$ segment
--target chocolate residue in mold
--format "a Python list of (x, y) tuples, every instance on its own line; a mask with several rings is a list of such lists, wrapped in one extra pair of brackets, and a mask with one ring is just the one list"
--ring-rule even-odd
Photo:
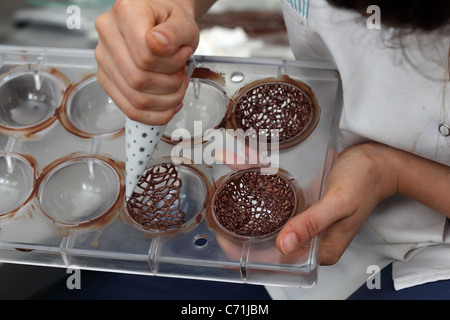
[[(226, 81), (225, 79), (225, 75), (211, 70), (207, 68), (198, 67), (200, 68), (195, 68), (191, 77), (192, 78), (196, 78), (199, 83), (200, 86), (210, 86), (217, 90), (222, 94), (224, 101), (224, 115), (217, 123), (214, 127), (209, 127), (203, 129), (207, 130), (218, 129), (224, 128), (226, 124), (229, 117), (229, 101), (226, 91), (220, 86), (225, 86)], [(186, 139), (181, 138), (172, 140), (172, 137), (164, 134), (162, 137), (163, 141), (169, 144), (175, 145), (185, 140), (189, 140), (193, 144), (200, 144), (209, 141), (209, 138), (205, 138), (206, 131), (199, 136)], [(202, 101), (202, 91), (200, 88), (200, 95), (197, 100)], [(209, 111), (204, 109), (203, 113), (207, 113)], [(207, 116), (212, 118), (212, 115)]]
[(55, 77), (56, 80), (60, 82), (62, 86), (60, 94), (61, 96), (61, 100), (59, 104), (55, 109), (54, 112), (45, 119), (35, 124), (30, 125), (22, 127), (12, 127), (5, 125), (0, 125), (0, 133), (13, 137), (20, 140), (24, 140), (39, 139), (39, 133), (44, 131), (49, 128), (52, 124), (56, 122), (57, 118), (57, 114), (62, 102), (65, 91), (70, 82), (69, 78), (62, 72), (55, 68), (47, 68), (29, 64), (24, 66), (13, 66), (10, 71), (1, 76), (3, 78), (11, 75), (17, 72), (28, 71), (32, 72), (37, 70), (45, 72)]
[(177, 168), (172, 164), (167, 163), (154, 166), (146, 171), (138, 183), (137, 187), (132, 195), (126, 204), (128, 214), (139, 224), (145, 229), (164, 230), (178, 227), (185, 223), (185, 214), (180, 208), (180, 200), (179, 195), (182, 181), (178, 176)]
[[(77, 94), (78, 86), (84, 82), (96, 76), (96, 73), (88, 73), (83, 76), (78, 82), (72, 83), (68, 85), (65, 93), (63, 99), (61, 106), (58, 110), (58, 119), (65, 129), (75, 135), (81, 138), (90, 139), (99, 134), (86, 132), (78, 128), (69, 120), (68, 111), (68, 106), (67, 104), (70, 96)], [(111, 140), (115, 139), (119, 137), (125, 133), (125, 127), (120, 130), (116, 132), (111, 133), (107, 133), (101, 134), (102, 139)]]
[(207, 79), (215, 82), (223, 86), (225, 86), (226, 83), (224, 74), (213, 71), (207, 68), (200, 67), (196, 68), (195, 68), (191, 77), (192, 78), (196, 78)]
[(110, 166), (117, 175), (119, 186), (119, 192), (116, 199), (107, 210), (97, 217), (86, 221), (76, 222), (66, 222), (58, 221), (49, 215), (42, 207), (40, 201), (37, 202), (40, 210), (51, 222), (61, 237), (65, 237), (69, 236), (71, 232), (80, 229), (91, 229), (100, 230), (112, 222), (116, 217), (122, 205), (122, 200), (125, 193), (125, 178), (124, 174), (125, 168), (125, 163), (114, 159), (108, 156), (99, 154), (87, 154), (83, 152), (75, 152), (55, 160), (46, 166), (38, 178), (33, 193), (33, 198), (39, 198), (39, 190), (50, 172), (57, 167), (67, 161), (79, 159), (96, 159)]
[(11, 219), (18, 213), (22, 211), (23, 208), (27, 206), (34, 196), (34, 191), (35, 187), (38, 177), (38, 164), (36, 160), (33, 156), (27, 154), (17, 153), (16, 154), (17, 157), (22, 158), (23, 161), (29, 164), (34, 174), (33, 175), (33, 180), (31, 184), (31, 189), (27, 198), (16, 208), (8, 212), (0, 213), (0, 221), (6, 218)]
[(250, 237), (257, 237), (270, 234), (280, 229), (290, 218), (293, 214), (296, 208), (296, 198), (295, 193), (288, 181), (287, 181), (279, 175), (265, 175), (258, 171), (247, 171), (242, 173), (236, 174), (230, 177), (216, 194), (212, 204), (215, 216), (217, 220), (224, 228), (233, 233), (241, 236)]

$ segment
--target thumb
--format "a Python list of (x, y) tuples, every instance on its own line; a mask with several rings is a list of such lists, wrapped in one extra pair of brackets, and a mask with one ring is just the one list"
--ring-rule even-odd
[(170, 16), (164, 21), (158, 24), (149, 30), (146, 37), (147, 44), (152, 53), (157, 56), (166, 57), (172, 56), (176, 53), (183, 47), (190, 47), (192, 54), (198, 46), (199, 38), (199, 30), (197, 24), (186, 16), (173, 15)]
[(286, 255), (290, 254), (299, 248), (303, 244), (308, 242), (336, 221), (336, 216), (330, 213), (335, 211), (334, 201), (327, 201), (323, 198), (315, 204), (303, 212), (297, 215), (290, 220), (286, 224), (277, 236), (276, 243), (277, 247), (282, 253)]

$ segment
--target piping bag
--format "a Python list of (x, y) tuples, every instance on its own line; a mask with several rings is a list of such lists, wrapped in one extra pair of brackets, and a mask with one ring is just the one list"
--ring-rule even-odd
[[(156, 147), (160, 140), (167, 125), (158, 126), (148, 125), (132, 120), (127, 117), (125, 126), (126, 144), (126, 201), (130, 198), (134, 191), (141, 177), (144, 172), (149, 161), (151, 159)], [(193, 56), (191, 56), (186, 63), (188, 76), (191, 76), (195, 68), (195, 61)]]

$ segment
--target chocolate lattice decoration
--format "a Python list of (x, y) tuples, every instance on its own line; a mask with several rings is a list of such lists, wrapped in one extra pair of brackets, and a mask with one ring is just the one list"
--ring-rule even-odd
[(185, 214), (180, 208), (180, 202), (179, 195), (182, 184), (182, 180), (178, 177), (178, 173), (174, 164), (161, 164), (148, 169), (143, 175), (138, 184), (134, 192), (126, 204), (127, 210), (130, 216), (145, 229), (168, 230), (166, 229), (177, 227), (185, 223)]
[(282, 227), (289, 219), (292, 215), (295, 208), (295, 194), (290, 184), (282, 177), (274, 174), (264, 175), (257, 171), (249, 171), (242, 174), (238, 174), (229, 179), (217, 194), (213, 204), (216, 218), (221, 225), (228, 230), (240, 236), (255, 237), (266, 235), (276, 231)]
[(309, 97), (301, 90), (295, 86), (285, 83), (267, 83), (255, 87), (249, 90), (239, 97), (235, 105), (234, 114), (235, 125), (245, 131), (250, 129), (254, 129), (259, 138), (265, 136), (267, 142), (271, 142), (273, 134), (268, 130), (279, 129), (278, 139), (280, 143), (290, 139), (301, 133), (308, 125), (313, 115), (313, 104)]

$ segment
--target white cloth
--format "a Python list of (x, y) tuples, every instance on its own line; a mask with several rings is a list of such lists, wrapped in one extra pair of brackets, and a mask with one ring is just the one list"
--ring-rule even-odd
[(406, 261), (394, 261), (393, 266), (393, 271), (394, 289), (399, 290), (421, 284), (436, 281), (450, 279), (450, 234), (447, 228), (447, 233), (445, 237), (445, 243), (434, 246), (433, 245), (423, 248), (419, 248), (410, 252), (410, 258)]
[[(366, 19), (356, 13), (331, 7), (323, 0), (281, 0), (291, 46), (297, 59), (322, 59), (332, 61), (340, 73), (343, 87), (344, 106), (340, 125), (344, 146), (369, 141), (377, 141), (448, 165), (450, 161), (450, 138), (439, 135), (439, 124), (450, 123), (450, 93), (446, 95), (444, 90), (445, 60), (448, 56), (450, 38), (409, 38), (406, 50), (389, 46), (385, 40), (391, 30), (369, 30), (366, 25)], [(276, 288), (267, 288), (273, 298), (346, 298), (368, 278), (363, 275), (368, 265), (380, 263), (380, 268), (388, 261), (395, 261), (393, 274), (395, 287), (399, 289), (434, 280), (450, 278), (450, 241), (444, 234), (447, 221), (446, 217), (410, 199), (400, 196), (396, 196), (382, 202), (371, 215), (339, 262), (333, 266), (320, 268), (319, 283), (314, 289)], [(343, 286), (333, 285), (338, 282)]]
[(319, 269), (319, 280), (317, 284), (310, 288), (280, 287), (266, 286), (267, 291), (274, 300), (344, 300), (362, 285), (367, 282), (372, 273), (367, 267), (375, 266), (381, 270), (391, 262), (391, 259), (385, 258), (377, 254), (350, 246), (344, 253), (342, 257), (335, 265), (329, 266), (321, 266)]
[[(252, 40), (248, 37), (243, 28), (238, 27), (233, 29), (218, 26), (203, 30), (201, 32), (199, 44), (196, 50), (196, 54), (205, 55), (216, 55), (245, 57), (250, 55), (254, 49), (261, 50), (263, 46), (263, 42), (260, 40)], [(217, 41), (217, 39), (221, 39), (221, 41)]]

